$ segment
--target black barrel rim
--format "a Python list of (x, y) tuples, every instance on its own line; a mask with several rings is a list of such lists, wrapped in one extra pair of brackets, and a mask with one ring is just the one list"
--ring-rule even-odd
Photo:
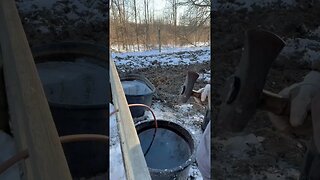
[[(191, 149), (191, 154), (188, 160), (187, 159), (184, 163), (177, 167), (165, 169), (157, 169), (148, 167), (149, 171), (156, 174), (170, 173), (177, 172), (181, 171), (185, 169), (189, 166), (195, 161), (196, 145), (194, 136), (192, 135), (190, 131), (186, 129), (181, 125), (175, 122), (164, 120), (159, 119), (158, 121), (157, 119), (158, 127), (168, 127), (165, 125), (167, 125), (173, 126), (184, 132), (180, 132), (173, 128), (168, 128), (168, 129), (173, 131), (183, 138), (188, 144), (192, 146)], [(151, 120), (144, 120), (146, 121), (142, 121), (135, 124), (136, 129), (138, 134), (144, 130), (150, 129), (154, 127), (152, 126), (146, 127), (150, 124), (152, 124), (155, 122)], [(138, 127), (139, 129), (141, 125), (142, 126), (140, 130), (136, 128)], [(187, 137), (183, 136), (188, 136), (188, 139)]]
[[(96, 59), (98, 60), (94, 62), (101, 62), (96, 64), (103, 67), (107, 69), (107, 64), (108, 59), (107, 54), (108, 50), (106, 46), (101, 44), (94, 44), (89, 42), (77, 41), (67, 41), (65, 42), (54, 43), (39, 45), (31, 48), (34, 59), (36, 63), (48, 62), (50, 58), (55, 57), (61, 57), (65, 56), (70, 57), (87, 57)], [(72, 104), (60, 103), (52, 102), (47, 99), (49, 104), (56, 108), (73, 109), (94, 109), (107, 107), (107, 103), (87, 104)], [(70, 60), (66, 62), (75, 62)], [(102, 63), (104, 61), (106, 63)]]
[(145, 77), (143, 75), (135, 74), (128, 74), (120, 78), (121, 81), (129, 81), (138, 80), (144, 82), (151, 90), (151, 92), (149, 93), (138, 95), (130, 95), (133, 96), (139, 97), (142, 96), (146, 96), (153, 95), (155, 93), (156, 89), (154, 85)]

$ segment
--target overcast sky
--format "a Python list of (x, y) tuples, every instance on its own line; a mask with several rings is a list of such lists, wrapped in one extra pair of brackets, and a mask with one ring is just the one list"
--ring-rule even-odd
[[(153, 4), (152, 4), (154, 1), (155, 16), (163, 16), (165, 12), (164, 10), (169, 3), (167, 1), (169, 0), (150, 0), (150, 4), (151, 4), (150, 8), (152, 9), (153, 8)], [(180, 17), (182, 15), (184, 10), (185, 10), (185, 8), (180, 6), (179, 8), (178, 6), (178, 22)], [(137, 0), (140, 1), (143, 5), (143, 0)]]

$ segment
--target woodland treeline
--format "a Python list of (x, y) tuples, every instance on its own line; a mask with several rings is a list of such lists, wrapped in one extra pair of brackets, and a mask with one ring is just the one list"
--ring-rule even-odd
[(161, 0), (166, 1), (166, 5), (164, 9), (160, 14), (155, 12), (156, 0), (110, 0), (110, 46), (116, 51), (138, 50), (136, 51), (160, 48), (159, 45), (163, 46), (170, 45), (174, 47), (188, 45), (198, 46), (201, 43), (210, 43), (210, 0)]

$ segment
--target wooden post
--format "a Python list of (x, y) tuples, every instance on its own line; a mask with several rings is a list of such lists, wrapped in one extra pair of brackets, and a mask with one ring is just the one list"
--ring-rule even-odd
[(117, 114), (117, 118), (118, 126), (120, 137), (122, 153), (124, 161), (126, 176), (128, 180), (151, 180), (151, 179), (146, 163), (141, 147), (140, 143), (133, 121), (128, 105), (121, 83), (116, 67), (112, 59), (110, 57), (110, 79), (112, 94), (113, 101), (115, 109), (119, 110)]
[(24, 170), (24, 179), (55, 180), (59, 179), (68, 180), (72, 180), (67, 164), (54, 122), (41, 84), (31, 52), (14, 0), (0, 0), (0, 39), (3, 62), (4, 76), (6, 87), (10, 119), (12, 122), (12, 128), (18, 151), (28, 149), (29, 154), (29, 158), (25, 160), (23, 164)]

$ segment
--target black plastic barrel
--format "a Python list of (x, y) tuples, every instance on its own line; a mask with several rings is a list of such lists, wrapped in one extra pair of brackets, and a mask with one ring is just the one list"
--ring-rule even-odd
[(151, 142), (154, 131), (155, 124), (154, 121), (143, 121), (136, 124), (136, 128), (139, 138), (143, 152), (146, 153), (145, 157), (150, 174), (153, 180), (164, 180), (187, 179), (191, 164), (195, 161), (195, 141), (191, 133), (180, 125), (176, 123), (164, 120), (157, 120), (158, 124), (158, 127), (155, 138), (148, 152), (146, 152)]
[[(101, 45), (79, 42), (66, 42), (62, 43), (50, 44), (32, 48), (33, 55), (38, 69), (40, 78), (42, 82), (56, 127), (59, 135), (86, 134), (84, 133), (109, 135), (108, 122), (108, 98), (110, 98), (108, 89), (110, 88), (107, 80), (109, 75), (107, 67), (108, 58), (106, 54), (108, 50), (107, 48)], [(101, 71), (105, 71), (104, 75), (106, 80), (99, 82), (99, 80), (95, 80), (94, 82), (99, 83), (105, 84), (105, 86), (98, 86), (102, 88), (96, 96), (103, 101), (96, 102), (82, 103), (73, 102), (72, 99), (66, 103), (55, 99), (49, 87), (54, 85), (47, 82), (40, 72), (40, 66), (46, 63), (53, 63), (51, 62), (60, 63), (79, 63), (85, 67), (82, 68), (93, 68), (93, 72), (96, 68)], [(63, 148), (68, 164), (70, 170), (73, 177), (91, 177), (101, 173), (106, 173), (108, 169), (109, 159), (109, 153), (108, 142), (93, 142), (79, 142), (63, 144)], [(75, 80), (74, 85), (81, 88), (81, 84), (79, 85)], [(69, 78), (68, 76), (64, 77), (62, 73), (60, 79)], [(68, 88), (72, 88), (72, 85), (64, 84)], [(68, 92), (76, 91), (78, 90), (76, 88)], [(69, 96), (69, 94), (65, 94), (65, 98)], [(93, 82), (92, 80), (88, 80), (88, 82)]]
[[(135, 74), (130, 74), (123, 77), (121, 77), (121, 81), (125, 94), (128, 104), (144, 104), (150, 106), (151, 106), (152, 102), (152, 98), (155, 92), (155, 88), (153, 84), (145, 77), (141, 75)], [(143, 107), (130, 107), (131, 114), (133, 118), (137, 118), (143, 116), (145, 112), (146, 109)], [(128, 92), (126, 86), (125, 88), (124, 82), (137, 82), (137, 85), (134, 85), (133, 89), (133, 93)], [(137, 89), (137, 88), (141, 87), (142, 85), (143, 87), (142, 91)]]

